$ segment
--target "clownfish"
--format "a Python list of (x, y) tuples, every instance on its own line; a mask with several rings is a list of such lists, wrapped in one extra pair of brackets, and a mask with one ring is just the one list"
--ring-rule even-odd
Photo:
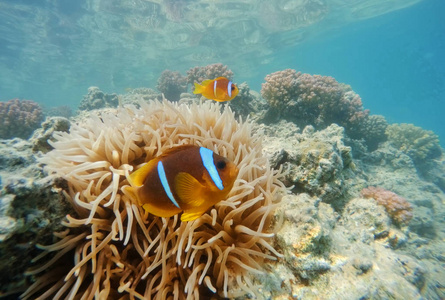
[(216, 101), (221, 102), (232, 100), (239, 92), (237, 86), (228, 79), (224, 77), (219, 77), (213, 80), (204, 80), (201, 84), (195, 83), (195, 88), (193, 92), (195, 94), (201, 94), (205, 97)]
[(225, 198), (232, 188), (239, 171), (234, 163), (206, 148), (192, 145), (185, 145), (172, 148), (158, 157), (153, 159), (139, 169), (130, 174), (128, 180), (131, 186), (125, 189), (147, 212), (160, 217), (170, 217), (182, 212), (181, 221), (191, 221), (197, 219), (212, 206)]

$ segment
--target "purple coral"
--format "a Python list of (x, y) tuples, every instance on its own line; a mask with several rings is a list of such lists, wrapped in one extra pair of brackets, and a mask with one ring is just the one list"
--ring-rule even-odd
[(296, 86), (297, 79), (301, 76), (301, 72), (297, 72), (292, 69), (286, 69), (282, 71), (278, 71), (268, 75), (265, 77), (266, 83), (262, 84), (261, 94), (263, 98), (267, 100), (271, 107), (279, 109), (284, 109), (287, 104), (298, 97), (298, 92)]
[(290, 69), (276, 72), (266, 76), (266, 82), (262, 84), (261, 94), (268, 102), (275, 115), (289, 119), (301, 126), (312, 125), (320, 129), (325, 127), (333, 123), (336, 123), (350, 130), (362, 122), (368, 117), (369, 111), (363, 109), (362, 102), (360, 96), (353, 92), (350, 86), (343, 84), (337, 82), (333, 77), (298, 73), (294, 70)]
[(193, 85), (195, 82), (200, 83), (204, 80), (209, 79), (214, 79), (218, 77), (225, 77), (232, 80), (233, 73), (227, 66), (220, 63), (212, 64), (203, 67), (196, 67), (192, 68), (187, 71), (187, 83)]
[(38, 103), (28, 100), (12, 99), (6, 102), (0, 102), (0, 138), (7, 139), (17, 137), (24, 138), (28, 138), (35, 129), (39, 127), (44, 118), (42, 110)]
[(178, 101), (180, 97), (180, 94), (187, 91), (187, 78), (183, 76), (177, 71), (164, 70), (161, 74), (158, 80), (157, 89), (169, 100), (174, 101)]
[(409, 202), (404, 198), (400, 196), (393, 192), (384, 189), (379, 187), (374, 187), (370, 186), (372, 187), (365, 188), (361, 191), (361, 195), (365, 198), (372, 198), (376, 200), (378, 204), (383, 206), (391, 218), (398, 224), (403, 225), (407, 225), (412, 218), (412, 208)]

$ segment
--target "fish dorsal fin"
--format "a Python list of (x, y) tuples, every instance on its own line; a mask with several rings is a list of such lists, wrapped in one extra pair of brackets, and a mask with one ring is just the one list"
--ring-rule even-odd
[(205, 188), (198, 180), (188, 173), (184, 172), (179, 172), (175, 178), (175, 188), (176, 192), (181, 200), (183, 202), (191, 206), (195, 206), (196, 207), (201, 206), (204, 201), (203, 194)]
[(217, 81), (226, 80), (228, 79), (225, 77), (219, 77), (213, 80)]
[(146, 177), (147, 177), (148, 173), (152, 171), (157, 165), (157, 163), (165, 157), (176, 153), (193, 147), (197, 147), (198, 146), (190, 145), (180, 145), (182, 146), (177, 146), (166, 150), (159, 156), (151, 160), (143, 166), (130, 174), (129, 181), (132, 186), (136, 186), (139, 187), (143, 185)]
[[(210, 84), (213, 80), (214, 81), (213, 79), (206, 79), (208, 80), (204, 80), (201, 84), (203, 86)], [(216, 80), (218, 79), (214, 79)]]
[(156, 158), (159, 160), (165, 157), (176, 153), (181, 151), (189, 149), (193, 147), (198, 147), (194, 145), (179, 145), (181, 146), (176, 146), (166, 150), (159, 156)]
[(143, 166), (137, 170), (131, 173), (129, 177), (129, 182), (134, 188), (134, 186), (139, 187), (143, 185), (146, 178), (148, 174), (156, 165), (159, 160), (159, 159), (156, 158), (151, 160)]

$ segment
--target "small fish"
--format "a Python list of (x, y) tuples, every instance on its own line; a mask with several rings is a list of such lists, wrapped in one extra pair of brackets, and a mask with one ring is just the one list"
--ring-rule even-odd
[(185, 145), (172, 148), (134, 172), (129, 177), (130, 187), (125, 188), (147, 212), (160, 217), (170, 217), (183, 211), (181, 221), (191, 221), (197, 219), (212, 206), (225, 198), (232, 188), (239, 171), (234, 163), (206, 148), (192, 145)]
[(201, 94), (205, 97), (216, 101), (221, 102), (229, 101), (236, 97), (239, 92), (237, 86), (228, 79), (224, 77), (219, 77), (213, 80), (204, 80), (201, 84), (195, 83), (195, 88), (193, 92), (195, 94)]

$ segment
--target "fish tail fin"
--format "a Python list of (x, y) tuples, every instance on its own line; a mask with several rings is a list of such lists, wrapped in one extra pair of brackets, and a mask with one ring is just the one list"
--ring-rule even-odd
[(204, 86), (201, 85), (195, 82), (194, 85), (195, 88), (194, 89), (193, 93), (196, 94), (201, 94), (203, 92)]

